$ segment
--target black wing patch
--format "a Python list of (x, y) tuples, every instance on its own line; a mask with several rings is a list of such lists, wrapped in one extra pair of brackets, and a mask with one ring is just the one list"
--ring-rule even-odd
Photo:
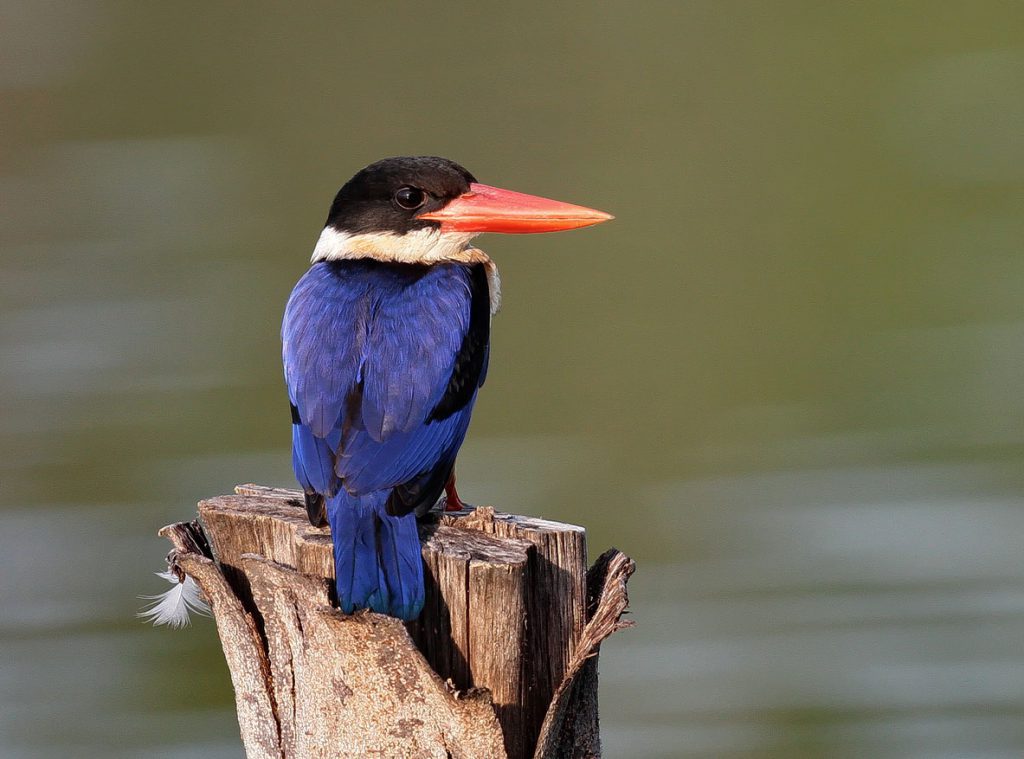
[(324, 496), (318, 493), (306, 491), (304, 497), (307, 515), (311, 525), (318, 527), (325, 527), (328, 523), (325, 500)]
[(444, 489), (454, 469), (454, 459), (440, 461), (435, 467), (420, 474), (407, 482), (393, 488), (386, 503), (386, 510), (388, 514), (395, 516), (403, 516), (421, 508), (429, 509), (437, 501)]
[(444, 394), (427, 418), (427, 422), (444, 420), (466, 406), (481, 383), (488, 352), (490, 327), (490, 295), (486, 270), (484, 264), (477, 264), (470, 269), (471, 300), (469, 326), (458, 351), (452, 373)]

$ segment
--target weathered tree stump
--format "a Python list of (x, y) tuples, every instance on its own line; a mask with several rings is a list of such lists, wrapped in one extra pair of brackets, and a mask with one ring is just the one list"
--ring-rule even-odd
[(236, 488), (236, 493), (199, 502), (199, 521), (170, 525), (159, 532), (173, 542), (172, 561), (197, 582), (210, 603), (233, 682), (243, 742), (249, 759), (376, 756), (487, 759), (598, 757), (597, 654), (602, 640), (629, 623), (620, 619), (627, 606), (626, 582), (635, 564), (612, 548), (587, 573), (584, 529), (571, 525), (499, 513), (487, 507), (431, 516), (420, 528), (426, 570), (427, 602), (421, 618), (410, 624), (368, 611), (345, 616), (333, 604), (333, 556), (329, 530), (309, 525), (299, 492), (247, 485)]

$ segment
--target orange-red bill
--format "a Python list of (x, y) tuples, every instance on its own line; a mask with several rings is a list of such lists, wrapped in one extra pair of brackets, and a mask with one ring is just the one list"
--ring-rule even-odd
[(449, 202), (443, 209), (418, 215), (420, 219), (441, 221), (441, 231), (520, 233), (531, 233), (561, 231), (589, 226), (613, 219), (612, 215), (593, 209), (472, 182), (469, 191)]

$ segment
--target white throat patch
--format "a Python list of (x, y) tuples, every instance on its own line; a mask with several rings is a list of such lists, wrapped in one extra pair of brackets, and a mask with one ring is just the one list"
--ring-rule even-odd
[(378, 260), (399, 263), (435, 263), (446, 260), (461, 260), (463, 252), (476, 233), (442, 232), (438, 229), (421, 229), (401, 235), (383, 232), (356, 234), (345, 233), (327, 225), (323, 230), (312, 254), (311, 262), (363, 258), (372, 258)]
[(436, 229), (418, 230), (401, 235), (386, 233), (349, 234), (327, 226), (322, 232), (313, 251), (311, 262), (368, 258), (393, 263), (420, 264), (434, 264), (447, 261), (462, 263), (479, 263), (484, 265), (488, 280), (490, 300), (490, 311), (492, 316), (499, 310), (501, 302), (500, 279), (496, 265), (483, 251), (469, 246), (469, 241), (479, 233), (443, 233)]

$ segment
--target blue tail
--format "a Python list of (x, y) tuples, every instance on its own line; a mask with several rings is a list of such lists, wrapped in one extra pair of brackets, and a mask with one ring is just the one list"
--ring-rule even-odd
[(333, 537), (337, 592), (342, 610), (347, 613), (366, 608), (406, 620), (416, 619), (422, 609), (424, 602), (423, 564), (415, 514), (398, 517), (387, 515), (385, 505), (390, 491), (380, 491), (361, 496), (354, 496), (342, 490), (327, 501), (327, 512)]

